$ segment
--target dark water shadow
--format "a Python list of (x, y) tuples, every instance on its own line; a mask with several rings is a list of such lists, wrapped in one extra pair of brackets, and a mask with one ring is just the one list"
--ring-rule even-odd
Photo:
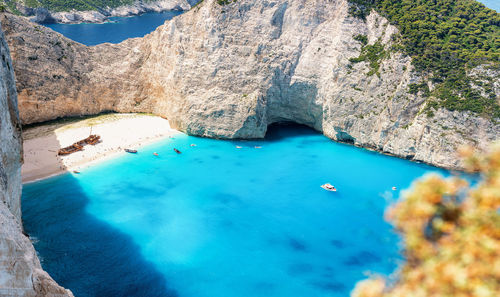
[[(141, 254), (139, 246), (133, 242), (132, 238), (106, 223), (95, 218), (86, 211), (89, 200), (75, 178), (69, 174), (65, 174), (52, 179), (25, 185), (23, 192), (22, 206), (24, 226), (26, 231), (30, 236), (39, 255), (43, 268), (61, 285), (69, 289), (78, 297), (103, 296), (177, 296), (176, 292), (168, 287), (166, 279), (155, 267), (152, 263), (144, 259)], [(57, 187), (53, 184), (57, 180)]]
[(316, 136), (321, 133), (305, 125), (295, 123), (291, 122), (280, 122), (278, 123), (274, 123), (268, 126), (265, 138), (267, 140), (274, 141), (278, 141), (287, 138), (291, 137), (304, 136)]

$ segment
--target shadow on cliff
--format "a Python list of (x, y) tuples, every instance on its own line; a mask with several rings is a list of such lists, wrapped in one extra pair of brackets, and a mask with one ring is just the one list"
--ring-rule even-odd
[[(177, 292), (167, 287), (167, 281), (151, 262), (146, 261), (141, 254), (139, 246), (135, 244), (131, 238), (108, 224), (95, 218), (86, 211), (89, 200), (79, 183), (72, 175), (66, 174), (51, 179), (30, 184), (24, 186), (22, 202), (23, 221), (26, 232), (30, 235), (41, 260), (42, 266), (59, 284), (71, 290), (75, 296), (177, 296)], [(55, 185), (53, 179), (58, 179)]]

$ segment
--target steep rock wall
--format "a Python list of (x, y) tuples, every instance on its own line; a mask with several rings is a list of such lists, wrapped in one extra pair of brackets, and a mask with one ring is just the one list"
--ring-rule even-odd
[(12, 64), (8, 47), (3, 34), (0, 31), (0, 53), (1, 57), (0, 74), (0, 296), (72, 296), (71, 292), (57, 285), (41, 267), (30, 239), (23, 234), (21, 224), (21, 174), (22, 152), (21, 125), (18, 112), (16, 91)]
[[(458, 147), (465, 144), (483, 148), (499, 136), (500, 124), (468, 112), (455, 112), (439, 109), (432, 118), (422, 113), (426, 99), (416, 94), (409, 94), (408, 85), (419, 80), (413, 71), (410, 58), (390, 50), (391, 36), (398, 31), (374, 11), (365, 20), (349, 17), (347, 0), (284, 0), (260, 1), (242, 0), (223, 6), (212, 0), (206, 0), (190, 11), (169, 21), (148, 36), (128, 40), (118, 45), (106, 44), (88, 48), (18, 17), (3, 15), (7, 38), (12, 49), (18, 89), (22, 123), (32, 123), (69, 115), (92, 114), (107, 110), (153, 112), (168, 118), (174, 127), (193, 135), (223, 138), (263, 138), (269, 124), (281, 121), (290, 121), (308, 125), (335, 140), (343, 141), (410, 159), (450, 168), (462, 167), (454, 153)], [(370, 68), (367, 62), (351, 63), (349, 59), (359, 56), (362, 45), (353, 38), (359, 34), (367, 35), (369, 44), (381, 41), (389, 55), (380, 62), (379, 74), (369, 75)]]

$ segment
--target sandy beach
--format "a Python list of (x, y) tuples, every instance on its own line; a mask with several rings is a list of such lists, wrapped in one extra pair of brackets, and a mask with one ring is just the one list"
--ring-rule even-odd
[[(80, 171), (97, 162), (125, 153), (123, 149), (128, 148), (137, 149), (143, 146), (167, 137), (180, 133), (170, 127), (168, 120), (156, 116), (144, 114), (107, 114), (80, 120), (75, 119), (68, 122), (55, 122), (27, 128), (23, 130), (24, 162), (22, 169), (22, 175), (23, 183), (29, 182), (70, 171)], [(65, 156), (58, 156), (57, 153), (59, 149), (70, 145), (89, 136), (90, 133), (100, 135), (102, 141), (96, 145), (85, 145), (84, 150)]]

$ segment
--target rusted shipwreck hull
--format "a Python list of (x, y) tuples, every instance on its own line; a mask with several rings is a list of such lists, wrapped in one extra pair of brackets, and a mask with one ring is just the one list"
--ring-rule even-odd
[(58, 151), (58, 155), (68, 155), (75, 152), (83, 150), (83, 146), (88, 144), (93, 145), (94, 145), (100, 142), (100, 136), (98, 135), (90, 135), (90, 136), (71, 145), (67, 147), (62, 148)]

